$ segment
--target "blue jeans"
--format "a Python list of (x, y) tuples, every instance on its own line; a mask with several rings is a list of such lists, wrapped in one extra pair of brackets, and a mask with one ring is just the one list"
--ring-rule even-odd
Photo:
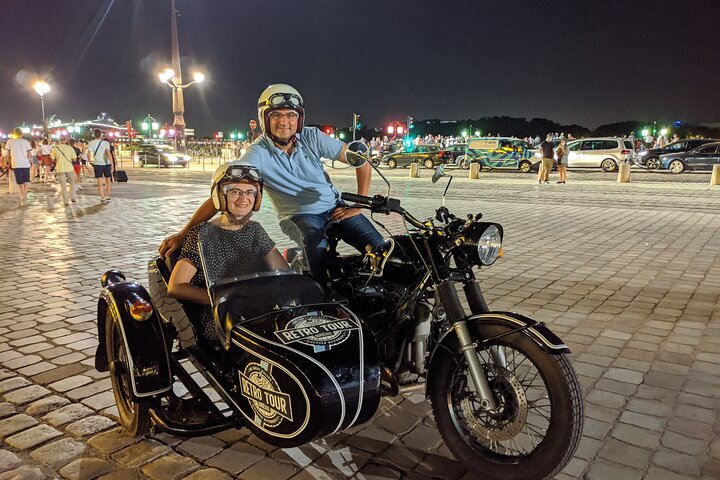
[[(280, 222), (281, 230), (303, 248), (313, 278), (320, 283), (325, 285), (327, 278), (325, 267), (325, 263), (327, 255), (328, 241), (326, 229), (331, 220), (330, 215), (334, 209), (320, 214), (303, 214), (294, 216)], [(384, 238), (364, 215), (357, 215), (339, 222), (339, 228), (340, 238), (360, 252), (365, 253), (365, 247), (369, 244), (374, 248), (378, 246), (384, 242)]]

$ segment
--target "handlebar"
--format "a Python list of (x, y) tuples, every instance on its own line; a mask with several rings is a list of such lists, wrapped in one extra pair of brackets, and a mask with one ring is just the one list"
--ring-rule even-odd
[(350, 202), (371, 207), (373, 204), (373, 197), (369, 197), (361, 195), (349, 193), (344, 191), (341, 195), (341, 199)]
[(374, 213), (379, 213), (388, 214), (392, 212), (401, 214), (411, 225), (417, 228), (427, 230), (428, 226), (419, 221), (403, 208), (400, 206), (400, 200), (379, 195), (371, 197), (345, 192), (341, 193), (341, 199), (346, 201), (351, 202), (369, 209)]

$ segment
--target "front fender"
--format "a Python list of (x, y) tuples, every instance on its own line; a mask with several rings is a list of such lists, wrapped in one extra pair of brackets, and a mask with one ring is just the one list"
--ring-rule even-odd
[[(143, 286), (135, 282), (122, 281), (105, 286), (98, 301), (98, 335), (99, 343), (96, 363), (98, 370), (107, 371), (106, 329), (112, 327), (112, 321), (118, 324), (128, 356), (128, 369), (131, 381), (132, 395), (137, 400), (168, 392), (172, 386), (172, 378), (168, 350), (163, 332), (162, 323), (149, 295)], [(132, 317), (127, 307), (128, 303), (139, 299), (144, 300), (153, 306), (153, 311), (146, 320), (137, 320)]]
[[(545, 353), (556, 355), (570, 353), (570, 349), (547, 326), (532, 319), (516, 313), (508, 312), (489, 312), (470, 316), (467, 320), (468, 324), (486, 323), (500, 325), (513, 329), (523, 329), (519, 331), (532, 339)], [(432, 369), (433, 361), (437, 355), (448, 354), (460, 351), (459, 342), (454, 330), (449, 328), (435, 345), (428, 361), (429, 369)], [(428, 388), (426, 394), (430, 393)]]

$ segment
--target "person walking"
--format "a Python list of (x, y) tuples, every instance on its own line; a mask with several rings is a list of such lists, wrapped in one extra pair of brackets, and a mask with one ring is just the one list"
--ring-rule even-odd
[(27, 205), (27, 199), (28, 185), (30, 181), (31, 152), (32, 148), (30, 142), (23, 138), (22, 130), (18, 127), (13, 130), (12, 138), (8, 139), (2, 151), (4, 157), (9, 157), (11, 167), (17, 184), (19, 196), (19, 207)]
[(111, 201), (111, 181), (113, 172), (112, 167), (112, 157), (109, 143), (101, 138), (102, 133), (100, 129), (95, 129), (93, 132), (94, 139), (88, 143), (88, 149), (92, 157), (94, 173), (97, 183), (98, 192), (101, 198), (101, 203), (105, 203)]
[[(77, 196), (75, 174), (73, 163), (77, 158), (76, 152), (71, 145), (69, 145), (67, 139), (63, 139), (61, 143), (54, 145), (51, 151), (51, 157), (55, 162), (55, 171), (56, 177), (60, 184), (60, 189), (63, 200), (65, 206), (69, 206), (71, 201), (77, 202)], [(69, 184), (69, 192), (68, 189), (68, 182)]]
[(31, 184), (37, 181), (35, 179), (39, 177), (39, 170), (38, 149), (35, 140), (30, 141), (31, 145), (31, 156), (30, 179)]
[(48, 139), (44, 138), (41, 143), (39, 152), (37, 152), (40, 163), (43, 168), (43, 183), (50, 183), (52, 180), (52, 169), (53, 163), (50, 155), (53, 147), (49, 143)]
[(69, 145), (72, 147), (75, 152), (76, 156), (75, 160), (73, 160), (73, 167), (75, 174), (76, 185), (76, 189), (78, 190), (82, 189), (81, 184), (81, 161), (80, 157), (81, 153), (81, 150), (78, 146), (79, 142), (76, 142), (72, 137), (69, 141)]
[(541, 163), (538, 174), (538, 183), (549, 183), (549, 173), (554, 164), (554, 145), (552, 141), (552, 134), (550, 133), (546, 135), (546, 140), (540, 144), (540, 148), (542, 156)]
[(567, 168), (568, 150), (565, 139), (561, 139), (559, 143), (558, 147), (556, 151), (557, 159), (557, 165), (559, 176), (558, 184), (565, 184), (567, 175)]

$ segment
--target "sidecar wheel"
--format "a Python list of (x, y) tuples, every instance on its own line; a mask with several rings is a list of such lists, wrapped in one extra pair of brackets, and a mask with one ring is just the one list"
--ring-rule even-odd
[(143, 436), (149, 432), (151, 420), (149, 414), (149, 402), (138, 403), (133, 400), (131, 394), (131, 381), (128, 366), (128, 356), (123, 337), (118, 322), (113, 319), (109, 307), (106, 318), (106, 341), (108, 361), (110, 368), (110, 374), (113, 391), (121, 423), (131, 436), (138, 437)]
[[(431, 365), (429, 382), (433, 412), (439, 430), (448, 447), (459, 461), (489, 480), (549, 479), (566, 466), (577, 448), (581, 437), (583, 422), (583, 408), (580, 385), (569, 359), (564, 355), (548, 355), (533, 341), (521, 333), (507, 334), (509, 327), (489, 324), (477, 325), (472, 326), (474, 339), (491, 338), (504, 334), (489, 344), (483, 344), (477, 351), (499, 408), (494, 413), (480, 408), (480, 401), (470, 378), (465, 359), (462, 355), (444, 354)], [(492, 358), (505, 357), (505, 364)]]

